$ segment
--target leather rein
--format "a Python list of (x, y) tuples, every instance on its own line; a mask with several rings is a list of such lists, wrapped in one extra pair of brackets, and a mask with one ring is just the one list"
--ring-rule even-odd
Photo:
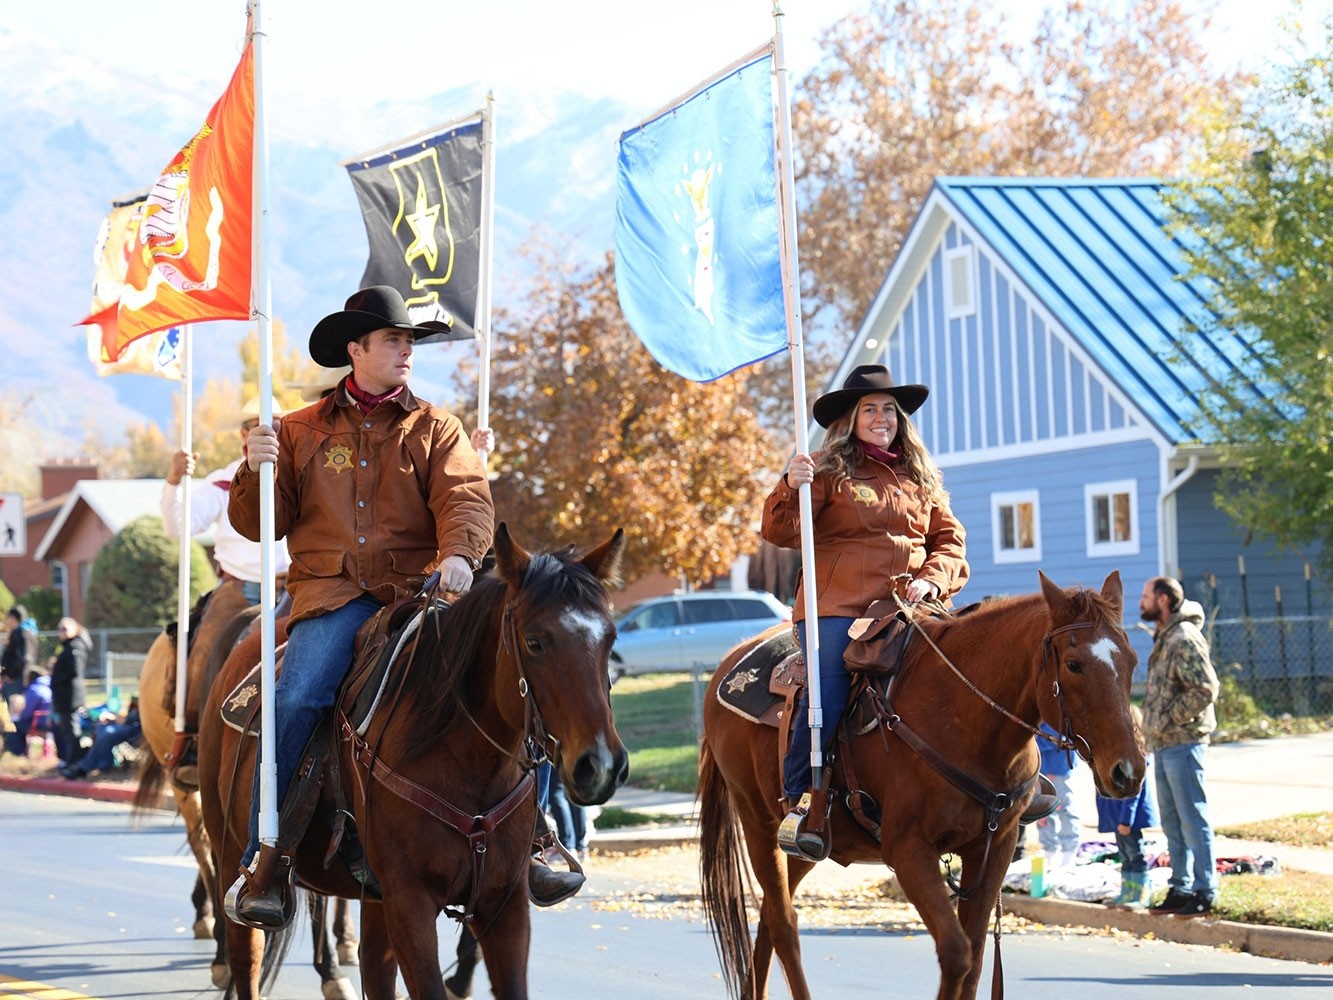
[(502, 612), (502, 649), (511, 650), (518, 673), (518, 689), (525, 709), (524, 730), (527, 755), (521, 757), (506, 749), (485, 731), (460, 702), (460, 710), (484, 738), (504, 754), (517, 762), (524, 772), (517, 785), (499, 802), (482, 814), (468, 814), (429, 789), (393, 770), (355, 729), (340, 711), (339, 722), (343, 741), (349, 744), (354, 760), (384, 788), (466, 838), (472, 851), (472, 883), (468, 902), (462, 911), (445, 906), (444, 912), (456, 919), (472, 925), (483, 882), (489, 837), (535, 790), (535, 768), (546, 759), (544, 745), (555, 742), (548, 734), (527, 680), (510, 601)]

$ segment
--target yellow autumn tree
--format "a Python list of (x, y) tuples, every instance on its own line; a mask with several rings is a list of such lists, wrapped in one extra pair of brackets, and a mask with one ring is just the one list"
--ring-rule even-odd
[(539, 252), (538, 280), (530, 292), (523, 317), (497, 316), (492, 375), (492, 424), (498, 433), (493, 485), (498, 518), (508, 521), (521, 538), (545, 544), (591, 544), (623, 526), (629, 538), (624, 573), (629, 580), (658, 570), (699, 585), (727, 572), (737, 557), (758, 547), (757, 520), (776, 465), (782, 462), (747, 402), (746, 370), (708, 384), (691, 383), (658, 366), (620, 315), (610, 259), (592, 273), (580, 273)]

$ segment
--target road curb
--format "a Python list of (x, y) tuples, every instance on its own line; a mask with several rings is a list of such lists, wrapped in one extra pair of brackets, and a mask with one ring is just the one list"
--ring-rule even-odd
[(1052, 898), (1033, 898), (1022, 894), (1004, 893), (1002, 901), (1005, 910), (1023, 918), (1047, 924), (1108, 928), (1127, 932), (1141, 938), (1152, 938), (1171, 942), (1231, 948), (1260, 956), (1318, 963), (1333, 963), (1333, 934), (1301, 929), (1196, 918), (1186, 919), (1110, 908), (1100, 904)]
[[(0, 775), (0, 790), (52, 795), (89, 800), (128, 804), (133, 802), (137, 789), (137, 783), (88, 782), (84, 780), (27, 776)], [(164, 792), (156, 809), (175, 811), (175, 805), (169, 792)]]

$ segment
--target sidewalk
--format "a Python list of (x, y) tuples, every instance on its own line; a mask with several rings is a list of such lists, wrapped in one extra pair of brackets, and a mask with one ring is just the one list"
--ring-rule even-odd
[[(1210, 814), (1215, 827), (1303, 813), (1333, 811), (1333, 737), (1333, 733), (1226, 744), (1210, 748), (1206, 763)], [(1317, 963), (1333, 963), (1333, 934), (1215, 920), (1182, 920), (1114, 910), (1098, 904), (1048, 897), (1034, 899), (1022, 893), (1004, 893), (1004, 909), (1027, 919), (1053, 925), (1104, 927), (1173, 942), (1228, 947), (1261, 955)], [(624, 810), (670, 818), (659, 825), (596, 830), (591, 842), (593, 853), (617, 853), (693, 845), (699, 840), (694, 796), (625, 786), (607, 804)], [(0, 789), (72, 796), (116, 802), (130, 802), (136, 786), (131, 782), (70, 781), (57, 777), (20, 777), (0, 774)], [(1284, 870), (1333, 874), (1333, 849), (1293, 847), (1218, 837), (1215, 852), (1221, 857), (1265, 854), (1276, 858)], [(844, 869), (826, 862), (811, 877), (845, 881), (884, 880), (888, 872), (872, 865)], [(1086, 816), (1094, 816), (1092, 776), (1085, 765), (1076, 774), (1072, 785)], [(1085, 839), (1102, 839), (1093, 826), (1084, 826)], [(164, 797), (163, 808), (173, 808), (169, 795)], [(1035, 830), (1029, 830), (1030, 844), (1036, 846)]]

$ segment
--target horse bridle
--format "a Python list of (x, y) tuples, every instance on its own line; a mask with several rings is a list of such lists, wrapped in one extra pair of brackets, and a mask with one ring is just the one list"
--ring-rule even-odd
[(460, 911), (445, 907), (446, 914), (469, 924), (473, 922), (484, 876), (484, 866), (490, 834), (536, 790), (535, 769), (546, 757), (543, 744), (554, 740), (547, 733), (528, 683), (511, 613), (515, 601), (507, 603), (502, 614), (501, 639), (502, 647), (512, 647), (519, 676), (519, 691), (525, 707), (524, 737), (528, 752), (526, 757), (520, 757), (499, 744), (479, 723), (460, 699), (458, 708), (483, 737), (503, 754), (515, 760), (524, 772), (518, 784), (498, 803), (485, 813), (470, 816), (427, 788), (399, 774), (383, 761), (369, 744), (350, 727), (345, 716), (340, 717), (343, 739), (351, 744), (353, 759), (390, 791), (462, 835), (470, 842), (473, 865), (472, 887), (467, 905)]
[[(1056, 736), (1048, 733), (1018, 717), (1015, 713), (998, 703), (973, 683), (950, 659), (939, 647), (922, 627), (910, 607), (895, 593), (894, 598), (912, 626), (948, 668), (979, 698), (996, 711), (1037, 737), (1053, 744), (1057, 749), (1072, 750), (1090, 764), (1093, 760), (1092, 751), (1085, 738), (1074, 732), (1073, 722), (1068, 712), (1058, 674), (1058, 662), (1053, 669), (1052, 692), (1059, 707), (1061, 718), (1061, 730)], [(1091, 621), (1082, 621), (1061, 626), (1047, 632), (1042, 640), (1043, 668), (1053, 659), (1053, 640), (1061, 634), (1078, 629), (1096, 627), (1098, 623)]]

